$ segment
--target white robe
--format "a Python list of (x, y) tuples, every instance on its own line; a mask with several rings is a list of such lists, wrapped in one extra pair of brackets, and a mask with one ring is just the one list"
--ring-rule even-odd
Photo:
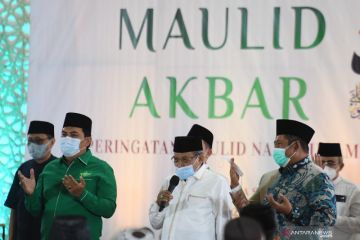
[(333, 239), (340, 240), (345, 240), (349, 239), (354, 240), (360, 240), (360, 187), (344, 179), (339, 176), (334, 182), (336, 195), (346, 196), (346, 202), (341, 202), (337, 201), (336, 205), (337, 209), (337, 217), (335, 226), (333, 230)]
[[(224, 226), (231, 217), (231, 213), (232, 205), (229, 192), (230, 188), (225, 178), (213, 172), (204, 164), (193, 176), (184, 181), (180, 181), (178, 185), (172, 193), (173, 197), (168, 206), (161, 212), (159, 212), (159, 207), (155, 202), (151, 206), (149, 212), (150, 223), (154, 229), (162, 229), (161, 235), (161, 239), (166, 240), (219, 240), (223, 239)], [(168, 177), (162, 187), (162, 189), (167, 189), (169, 184), (170, 177)]]

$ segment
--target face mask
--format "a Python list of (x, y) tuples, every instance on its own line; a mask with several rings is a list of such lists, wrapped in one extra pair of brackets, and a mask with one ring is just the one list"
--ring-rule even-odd
[(285, 153), (286, 149), (290, 147), (291, 145), (287, 146), (289, 147), (283, 148), (274, 148), (273, 155), (273, 157), (276, 163), (281, 167), (286, 167), (290, 161), (292, 156), (297, 152), (295, 152), (288, 158), (287, 158)]
[(328, 167), (329, 166), (325, 166), (325, 168), (323, 170), (329, 177), (332, 181), (333, 180), (336, 178), (337, 174), (337, 173), (336, 169)]
[(81, 140), (76, 138), (66, 137), (62, 137), (60, 141), (61, 149), (61, 150), (65, 157), (70, 157), (75, 155), (80, 152), (80, 144)]
[(34, 159), (38, 159), (43, 158), (47, 151), (47, 148), (48, 144), (39, 144), (31, 143), (31, 141), (28, 145), (28, 149), (29, 153), (32, 157)]
[(176, 169), (176, 174), (181, 180), (185, 180), (190, 177), (194, 175), (195, 173), (194, 169), (192, 165), (188, 165), (190, 166), (181, 167)]

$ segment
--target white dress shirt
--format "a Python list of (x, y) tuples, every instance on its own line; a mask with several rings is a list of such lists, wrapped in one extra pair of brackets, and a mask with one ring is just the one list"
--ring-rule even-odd
[[(159, 212), (159, 207), (156, 202), (151, 205), (149, 213), (150, 223), (154, 229), (162, 229), (161, 235), (161, 239), (166, 240), (219, 240), (223, 239), (223, 234), (224, 226), (231, 217), (231, 201), (229, 193), (230, 189), (228, 184), (225, 178), (208, 169), (207, 165), (204, 164), (195, 174), (194, 176), (190, 177), (185, 181), (181, 180), (172, 193), (173, 197), (168, 206), (161, 212)], [(168, 188), (170, 176), (166, 180), (162, 187), (163, 190)]]
[(360, 240), (360, 187), (346, 180), (339, 176), (338, 178), (333, 181), (335, 186), (335, 192), (337, 196), (337, 201), (336, 205), (337, 209), (337, 217), (336, 222), (333, 233), (333, 239), (340, 240), (345, 240), (349, 239), (354, 240)]

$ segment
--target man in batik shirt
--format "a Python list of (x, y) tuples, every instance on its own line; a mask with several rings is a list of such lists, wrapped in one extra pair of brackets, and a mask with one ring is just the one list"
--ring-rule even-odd
[(314, 226), (319, 227), (334, 226), (336, 218), (336, 201), (334, 187), (328, 176), (317, 166), (310, 159), (308, 145), (314, 133), (312, 128), (298, 121), (277, 119), (277, 129), (274, 147), (273, 157), (275, 161), (280, 167), (280, 169), (269, 172), (262, 176), (257, 192), (248, 201), (242, 191), (240, 186), (236, 182), (237, 179), (232, 165), (230, 173), (233, 188), (238, 188), (237, 192), (232, 193), (233, 200), (238, 209), (240, 209), (248, 204), (261, 202), (264, 204), (270, 204), (276, 211), (277, 218), (280, 228), (292, 226)]

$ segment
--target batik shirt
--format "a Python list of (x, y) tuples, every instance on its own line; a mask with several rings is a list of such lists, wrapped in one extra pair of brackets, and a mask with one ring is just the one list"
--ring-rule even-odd
[[(319, 226), (317, 227), (331, 226), (335, 224), (336, 216), (336, 202), (334, 185), (326, 174), (307, 157), (296, 164), (281, 168), (279, 176), (269, 188), (267, 193), (273, 195), (276, 200), (280, 193), (287, 197), (292, 205), (292, 212), (287, 216), (283, 214), (277, 213), (277, 219), (280, 227), (291, 226)], [(267, 200), (264, 198), (263, 203), (268, 204)]]

